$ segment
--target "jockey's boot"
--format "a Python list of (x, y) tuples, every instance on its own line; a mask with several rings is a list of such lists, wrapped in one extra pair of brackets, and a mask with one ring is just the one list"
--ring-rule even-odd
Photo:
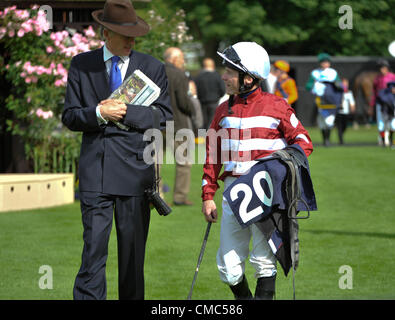
[(235, 300), (252, 300), (253, 297), (251, 292), (249, 289), (248, 283), (246, 278), (244, 274), (241, 282), (233, 286), (230, 286), (230, 288), (234, 294)]
[(269, 277), (262, 277), (257, 279), (257, 284), (255, 292), (255, 300), (273, 300), (275, 292), (275, 285), (276, 275)]
[(384, 135), (384, 146), (386, 147), (390, 147), (390, 132), (387, 130), (385, 130)]
[(323, 142), (324, 146), (329, 146), (330, 142), (330, 129), (323, 129), (322, 132)]

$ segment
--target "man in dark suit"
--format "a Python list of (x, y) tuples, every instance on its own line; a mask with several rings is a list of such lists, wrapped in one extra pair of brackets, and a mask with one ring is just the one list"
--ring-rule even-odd
[[(165, 67), (169, 82), (169, 91), (174, 117), (174, 131), (176, 135), (174, 141), (174, 145), (176, 168), (175, 181), (173, 197), (173, 201), (174, 205), (194, 205), (188, 198), (188, 194), (190, 189), (191, 170), (192, 160), (188, 156), (188, 152), (180, 153), (185, 149), (193, 150), (194, 144), (194, 138), (188, 140), (187, 134), (193, 135), (193, 130), (191, 118), (194, 112), (194, 106), (188, 94), (189, 82), (184, 70), (184, 55), (181, 49), (175, 47), (171, 47), (166, 49), (164, 53)], [(180, 137), (182, 136), (183, 140), (178, 139), (177, 132)], [(186, 143), (187, 148), (183, 148)], [(182, 129), (188, 129), (182, 131)], [(185, 133), (185, 135), (180, 133)]]
[[(102, 25), (105, 44), (102, 48), (77, 55), (72, 59), (68, 75), (68, 81), (62, 121), (70, 130), (83, 132), (79, 166), (79, 182), (84, 244), (81, 266), (75, 281), (73, 293), (75, 299), (106, 299), (106, 284), (105, 271), (108, 244), (114, 214), (116, 226), (118, 245), (118, 290), (120, 299), (144, 299), (144, 276), (143, 272), (145, 252), (150, 216), (149, 202), (144, 191), (152, 187), (154, 179), (154, 167), (143, 160), (144, 149), (149, 142), (143, 140), (144, 131), (154, 127), (154, 119), (160, 118), (160, 129), (165, 128), (165, 122), (173, 117), (167, 89), (167, 80), (164, 65), (153, 57), (132, 50), (135, 37), (142, 36), (150, 30), (146, 22), (137, 16), (130, 0), (107, 0), (103, 10), (94, 11), (91, 16)], [(140, 70), (162, 89), (159, 98), (149, 107), (122, 103), (118, 100), (107, 99), (113, 91), (136, 69)], [(120, 130), (112, 121), (118, 121), (127, 126), (128, 130)]]

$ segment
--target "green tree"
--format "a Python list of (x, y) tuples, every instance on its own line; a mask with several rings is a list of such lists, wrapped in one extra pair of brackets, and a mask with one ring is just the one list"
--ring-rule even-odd
[[(346, 2), (339, 0), (247, 0), (219, 0), (215, 1), (203, 0), (167, 0), (172, 7), (182, 7), (186, 12), (186, 20), (195, 39), (202, 42), (207, 55), (214, 56), (217, 49), (238, 41), (255, 41), (263, 45), (270, 54), (314, 55), (321, 51), (325, 51), (333, 55), (375, 55), (388, 56), (387, 46), (393, 39), (395, 32), (395, 26), (393, 22), (395, 17), (394, 0), (378, 0), (374, 1), (360, 0), (351, 0)], [(345, 14), (339, 13), (339, 8), (347, 3), (352, 10), (352, 29), (340, 29), (338, 20)]]
[(163, 54), (166, 48), (173, 46), (177, 47), (192, 40), (192, 38), (189, 34), (189, 28), (186, 24), (185, 19), (185, 13), (183, 9), (179, 8), (173, 11), (173, 9), (166, 5), (164, 1), (153, 1), (144, 5), (145, 8), (137, 9), (139, 14), (150, 26), (150, 32), (144, 36), (136, 38), (136, 50), (149, 54), (160, 60), (163, 60)]

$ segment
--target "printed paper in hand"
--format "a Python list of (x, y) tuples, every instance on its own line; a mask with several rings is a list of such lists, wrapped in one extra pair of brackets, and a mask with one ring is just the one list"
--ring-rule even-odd
[[(160, 93), (160, 88), (149, 78), (140, 70), (135, 70), (132, 75), (125, 80), (120, 87), (113, 92), (108, 99), (118, 99), (127, 104), (132, 104), (136, 105), (149, 106), (159, 97)], [(119, 122), (114, 122), (119, 128), (125, 130), (129, 130), (129, 127)]]

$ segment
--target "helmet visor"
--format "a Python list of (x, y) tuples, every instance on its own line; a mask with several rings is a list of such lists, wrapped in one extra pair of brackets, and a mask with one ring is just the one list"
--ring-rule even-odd
[(223, 52), (224, 55), (230, 60), (234, 63), (236, 64), (240, 64), (241, 60), (237, 53), (231, 45), (230, 47), (226, 48)]
[(239, 56), (232, 46), (230, 46), (224, 50), (223, 53), (217, 52), (223, 59), (223, 65), (230, 67), (230, 68), (238, 70), (248, 74), (252, 77), (255, 78), (253, 75), (251, 75), (247, 68), (244, 67)]

